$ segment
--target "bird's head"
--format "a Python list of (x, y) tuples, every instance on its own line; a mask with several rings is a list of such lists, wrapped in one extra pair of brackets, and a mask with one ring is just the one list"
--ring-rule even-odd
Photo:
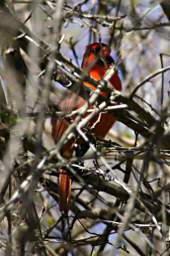
[(101, 59), (105, 60), (106, 58), (110, 57), (111, 51), (110, 47), (107, 45), (103, 43), (100, 43), (96, 42), (91, 44), (86, 47), (85, 53), (82, 65), (82, 67), (86, 67), (90, 65), (95, 61), (97, 61), (97, 59)]

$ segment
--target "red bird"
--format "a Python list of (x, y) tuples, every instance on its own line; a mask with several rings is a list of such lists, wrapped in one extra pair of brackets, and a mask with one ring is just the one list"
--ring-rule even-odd
[[(110, 55), (111, 51), (108, 45), (101, 43), (95, 43), (88, 45), (85, 52), (82, 63), (82, 69), (88, 73), (90, 77), (97, 81), (102, 80), (107, 70), (114, 61)], [(59, 184), (60, 208), (64, 213), (68, 212), (70, 204), (71, 188), (71, 179), (69, 174), (67, 170), (61, 169), (59, 175)], [(99, 117), (95, 117), (95, 119), (90, 121), (88, 125), (89, 127), (93, 126), (92, 131), (98, 138), (104, 138), (114, 123), (115, 121), (114, 117), (110, 114), (106, 113), (102, 113), (100, 117), (100, 122), (96, 122), (96, 125), (94, 125), (95, 121)], [(61, 110), (65, 110), (70, 111), (77, 109), (84, 105), (86, 102), (83, 98), (71, 92), (60, 104)], [(52, 136), (56, 143), (59, 141), (62, 135), (69, 125), (69, 122), (65, 119), (52, 119)], [(72, 156), (74, 149), (74, 140), (67, 142), (62, 149), (62, 156), (68, 159)], [(111, 77), (110, 81), (112, 85), (115, 89), (120, 91), (122, 87), (121, 82), (117, 73), (116, 73)], [(86, 81), (81, 85), (91, 89), (92, 90), (96, 90), (96, 86)], [(108, 93), (102, 89), (101, 95), (107, 97)]]

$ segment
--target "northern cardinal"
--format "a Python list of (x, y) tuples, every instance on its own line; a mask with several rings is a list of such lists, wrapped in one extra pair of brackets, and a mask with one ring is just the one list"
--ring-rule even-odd
[[(82, 69), (87, 71), (90, 77), (97, 81), (102, 80), (107, 70), (114, 61), (112, 57), (110, 56), (111, 50), (108, 45), (101, 43), (95, 43), (88, 45), (86, 48), (82, 63)], [(71, 188), (71, 179), (69, 174), (67, 170), (61, 169), (59, 175), (59, 195), (60, 207), (61, 211), (67, 213), (69, 209), (70, 204)], [(99, 117), (95, 117), (95, 119), (90, 121), (88, 125), (92, 130), (93, 134), (94, 134), (99, 138), (104, 138), (114, 123), (115, 121), (114, 117), (110, 114), (106, 113), (102, 113), (98, 122), (94, 125), (95, 121)], [(64, 111), (71, 111), (79, 108), (83, 106), (86, 101), (81, 97), (71, 92), (60, 104), (60, 109)], [(61, 120), (62, 119), (52, 119), (52, 135), (56, 144), (59, 141), (62, 135), (69, 125), (69, 121), (64, 118)], [(72, 156), (74, 149), (74, 139), (71, 140), (73, 141), (69, 141), (63, 146), (61, 154), (68, 159)], [(113, 87), (117, 90), (121, 91), (121, 82), (117, 73), (116, 73), (111, 77), (110, 81)], [(96, 86), (91, 83), (84, 81), (81, 86), (86, 86), (92, 90), (96, 90)], [(106, 97), (108, 96), (107, 91), (102, 90), (100, 94)], [(88, 147), (84, 150), (87, 151)]]

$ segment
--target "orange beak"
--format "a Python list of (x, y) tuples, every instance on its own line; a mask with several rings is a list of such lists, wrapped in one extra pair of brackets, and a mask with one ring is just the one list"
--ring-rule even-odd
[(101, 53), (102, 57), (106, 57), (110, 56), (111, 52), (110, 48), (106, 46), (103, 46), (101, 50)]

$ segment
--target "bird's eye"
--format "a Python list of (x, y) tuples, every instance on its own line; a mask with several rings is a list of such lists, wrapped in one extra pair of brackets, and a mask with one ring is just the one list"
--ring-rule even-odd
[(97, 46), (93, 47), (89, 50), (95, 54), (98, 54), (100, 52), (101, 48), (100, 46)]
[(101, 48), (100, 46), (99, 46), (95, 48), (94, 51), (96, 54), (100, 52)]

